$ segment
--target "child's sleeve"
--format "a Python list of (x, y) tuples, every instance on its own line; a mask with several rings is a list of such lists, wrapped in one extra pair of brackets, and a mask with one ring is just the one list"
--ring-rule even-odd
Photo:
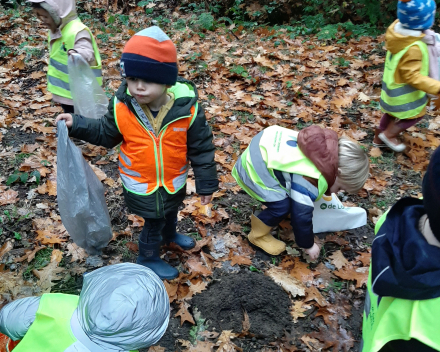
[(20, 340), (24, 337), (32, 323), (34, 322), (39, 305), (40, 297), (26, 297), (28, 298), (19, 299), (8, 304), (0, 310), (0, 332), (13, 340), (13, 341)]
[(214, 160), (215, 148), (212, 142), (213, 137), (211, 129), (207, 122), (203, 108), (199, 104), (198, 113), (191, 127), (189, 128), (187, 137), (188, 157), (194, 172), (195, 178), (196, 192), (200, 195), (210, 195), (218, 190), (218, 182), (216, 164)]
[(435, 95), (440, 93), (440, 81), (439, 81), (428, 76), (421, 75), (422, 59), (422, 54), (418, 46), (412, 46), (402, 57), (399, 64), (399, 71), (400, 75), (404, 82), (412, 86), (417, 89), (425, 92), (429, 94), (433, 94)]
[(84, 31), (79, 32), (76, 37), (75, 40), (74, 47), (73, 49), (85, 59), (90, 66), (94, 66), (96, 65), (96, 61), (90, 34), (87, 30), (82, 30)]
[(72, 114), (73, 118), (73, 122), (72, 126), (69, 130), (69, 136), (83, 140), (95, 145), (99, 145), (108, 148), (112, 148), (122, 142), (123, 137), (118, 128), (114, 116), (114, 108), (113, 104), (115, 97), (113, 97), (109, 103), (107, 113), (99, 119), (91, 119), (80, 115)]
[(317, 199), (318, 193), (318, 189), (313, 185), (301, 176), (296, 174), (292, 174), (291, 181), (290, 200), (291, 198), (291, 224), (295, 237), (295, 241), (299, 247), (307, 249), (312, 247), (314, 243), (313, 220), (314, 201)]

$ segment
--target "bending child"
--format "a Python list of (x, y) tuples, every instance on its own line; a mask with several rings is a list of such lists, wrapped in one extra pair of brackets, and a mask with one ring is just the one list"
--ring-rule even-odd
[(158, 27), (154, 26), (135, 34), (125, 45), (121, 60), (121, 69), (124, 80), (109, 104), (108, 111), (101, 119), (96, 120), (77, 115), (60, 114), (55, 121), (65, 120), (70, 135), (96, 145), (112, 148), (122, 142), (119, 155), (119, 170), (123, 185), (123, 193), (129, 211), (145, 219), (145, 224), (139, 239), (139, 255), (136, 263), (149, 267), (162, 279), (172, 279), (178, 276), (178, 271), (160, 258), (160, 248), (163, 239), (165, 243), (174, 242), (185, 250), (195, 247), (195, 241), (190, 237), (176, 232), (178, 207), (186, 196), (186, 181), (189, 167), (188, 158), (194, 171), (197, 192), (201, 197), (202, 204), (208, 204), (218, 187), (216, 164), (214, 160), (215, 147), (212, 143), (212, 133), (202, 108), (198, 103), (198, 96), (196, 86), (190, 81), (177, 77), (177, 54), (175, 46), (168, 36)]
[(368, 177), (369, 169), (369, 160), (365, 152), (355, 143), (346, 138), (338, 138), (336, 132), (316, 126), (310, 126), (298, 132), (277, 126), (271, 126), (262, 131), (253, 138), (249, 146), (237, 160), (232, 173), (238, 184), (252, 197), (262, 202), (267, 208), (257, 216), (251, 215), (251, 231), (248, 237), (250, 242), (272, 255), (278, 255), (286, 249), (285, 243), (276, 239), (270, 234), (271, 228), (275, 226), (289, 214), (291, 214), (291, 223), (297, 244), (314, 260), (319, 256), (320, 247), (314, 243), (314, 237), (312, 220), (315, 201), (320, 199), (323, 194), (337, 193), (341, 188), (350, 193), (356, 193), (362, 188)]
[(102, 85), (101, 60), (98, 47), (92, 34), (89, 28), (81, 22), (77, 15), (76, 11), (75, 0), (26, 0), (31, 3), (37, 16), (44, 25), (49, 29), (48, 36), (50, 57), (47, 75), (48, 84), (47, 87), (48, 91), (52, 93), (53, 101), (60, 104), (66, 113), (74, 113), (73, 102), (69, 84), (68, 63), (68, 56), (72, 53), (78, 53), (89, 63), (95, 75), (99, 85)]
[(164, 284), (151, 270), (136, 264), (124, 263), (104, 267), (84, 275), (84, 282), (80, 296), (56, 293), (44, 294), (40, 297), (29, 297), (16, 300), (8, 304), (0, 310), (0, 331), (14, 341), (21, 340), (13, 350), (15, 352), (97, 352), (116, 351), (127, 352), (149, 347), (157, 343), (166, 331), (169, 320), (169, 299)]
[(398, 5), (398, 18), (387, 30), (385, 39), (387, 51), (381, 93), (380, 106), (384, 114), (380, 121), (380, 125), (376, 128), (373, 145), (377, 147), (388, 147), (397, 152), (405, 151), (406, 145), (398, 140), (398, 135), (420, 121), (426, 113), (428, 98), (427, 94), (438, 95), (440, 91), (438, 51), (434, 32), (428, 31), (433, 25), (436, 12), (436, 4), (434, 0), (399, 0)]
[(400, 200), (386, 213), (377, 222), (375, 230), (376, 236), (372, 245), (372, 254), (365, 303), (361, 352), (427, 352), (440, 351), (440, 338), (438, 320), (440, 313), (440, 147), (432, 155), (422, 185), (423, 200), (409, 197)]

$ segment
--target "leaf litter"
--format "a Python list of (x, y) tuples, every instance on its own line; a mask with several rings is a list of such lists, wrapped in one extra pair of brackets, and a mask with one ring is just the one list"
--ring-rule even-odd
[[(220, 189), (209, 206), (202, 206), (196, 193), (194, 179), (191, 171), (184, 205), (179, 214), (179, 231), (194, 234), (197, 240), (196, 248), (189, 251), (164, 251), (163, 258), (173, 265), (180, 265), (181, 273), (175, 281), (165, 283), (172, 305), (174, 317), (165, 336), (151, 351), (172, 351), (176, 346), (176, 333), (184, 351), (237, 351), (251, 347), (263, 351), (349, 350), (354, 348), (354, 340), (359, 340), (361, 306), (352, 302), (362, 302), (371, 254), (372, 226), (397, 196), (419, 196), (421, 175), (426, 168), (430, 154), (439, 144), (440, 113), (436, 110), (429, 111), (427, 121), (411, 128), (403, 137), (409, 148), (400, 156), (371, 146), (372, 132), (380, 118), (380, 112), (376, 109), (384, 59), (381, 37), (350, 39), (345, 43), (322, 43), (312, 36), (291, 38), (284, 30), (276, 31), (264, 27), (217, 29), (200, 34), (190, 29), (182, 31), (169, 26), (169, 34), (178, 47), (180, 75), (195, 81), (209, 121), (213, 129), (220, 183)], [(14, 51), (8, 58), (0, 58), (1, 105), (0, 110), (2, 176), (0, 190), (1, 221), (0, 250), (0, 307), (13, 299), (50, 292), (79, 292), (82, 273), (100, 266), (125, 261), (135, 261), (138, 236), (144, 220), (126, 212), (121, 196), (122, 191), (117, 172), (117, 152), (88, 144), (77, 144), (104, 185), (115, 236), (100, 258), (91, 258), (71, 242), (61, 222), (56, 203), (56, 139), (53, 118), (63, 109), (51, 105), (43, 70), (47, 54), (39, 56), (15, 50), (29, 35), (45, 37), (46, 29), (30, 26), (29, 13), (22, 12), (23, 21), (10, 21), (11, 14), (4, 15), (0, 21), (6, 27), (2, 37)], [(365, 228), (337, 234), (319, 234), (325, 252), (316, 263), (308, 263), (294, 245), (294, 233), (279, 231), (289, 248), (287, 254), (273, 258), (250, 246), (245, 238), (250, 226), (249, 215), (258, 206), (241, 191), (230, 173), (239, 155), (259, 131), (272, 124), (299, 129), (312, 123), (330, 127), (338, 133), (360, 142), (370, 154), (372, 176), (357, 196), (343, 196), (342, 202), (368, 209), (370, 223)], [(97, 39), (102, 53), (106, 89), (115, 91), (120, 83), (116, 60), (127, 38), (150, 22), (143, 8), (130, 5), (129, 24), (121, 23), (122, 33), (113, 33), (105, 44), (103, 37)], [(199, 340), (190, 342), (189, 330), (200, 323), (194, 316), (195, 307), (199, 308), (202, 318), (208, 321), (211, 335), (198, 335)], [(16, 171), (29, 174), (36, 169), (41, 177), (6, 185), (6, 178)], [(265, 283), (256, 288), (244, 290), (239, 287), (249, 275)], [(91, 13), (94, 6), (116, 11), (116, 5), (109, 6), (102, 0), (95, 0), (85, 7)], [(169, 20), (187, 19), (189, 15), (176, 8)], [(268, 326), (272, 316), (269, 307), (278, 313), (273, 332)], [(150, 3), (152, 9), (167, 16), (167, 7)], [(220, 309), (234, 298), (233, 313)], [(273, 297), (283, 297), (281, 306), (273, 307)], [(44, 46), (38, 40), (27, 45), (39, 50)], [(335, 64), (339, 59), (350, 61), (348, 67)], [(31, 209), (29, 214), (18, 214), (21, 208)], [(50, 258), (42, 256), (46, 249), (52, 249)], [(236, 74), (238, 67), (247, 72), (247, 76)], [(191, 56), (195, 49), (201, 55), (199, 60)], [(96, 23), (89, 22), (92, 32), (97, 32)], [(112, 31), (108, 22), (99, 24)], [(283, 44), (275, 48), (274, 39)], [(260, 301), (254, 299), (256, 291)]]

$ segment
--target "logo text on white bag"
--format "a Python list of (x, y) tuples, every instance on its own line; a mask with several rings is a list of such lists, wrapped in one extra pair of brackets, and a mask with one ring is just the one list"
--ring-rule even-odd
[(330, 204), (328, 205), (324, 203), (323, 202), (320, 206), (320, 207), (322, 210), (329, 209), (344, 209), (346, 208), (342, 205), (338, 205)]

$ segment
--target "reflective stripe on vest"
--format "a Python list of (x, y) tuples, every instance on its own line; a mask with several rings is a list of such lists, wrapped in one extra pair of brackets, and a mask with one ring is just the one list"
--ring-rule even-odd
[[(74, 48), (75, 40), (78, 33), (84, 30), (88, 31), (90, 35), (97, 65), (91, 67), (92, 71), (96, 77), (99, 84), (102, 85), (102, 67), (100, 54), (95, 40), (89, 28), (82, 23), (79, 19), (75, 19), (67, 24), (61, 31), (62, 37), (53, 42), (50, 52), (50, 57), (47, 76), (48, 82), (48, 90), (52, 93), (67, 98), (72, 99), (70, 91), (68, 69), (68, 58), (67, 51)], [(48, 38), (50, 46), (50, 33)]]
[(240, 186), (250, 195), (257, 200), (264, 202), (272, 202), (281, 200), (285, 198), (287, 190), (281, 185), (274, 174), (274, 170), (306, 176), (318, 180), (318, 199), (324, 194), (328, 187), (327, 182), (316, 167), (301, 151), (297, 145), (297, 140), (298, 132), (278, 126), (271, 126), (262, 131), (253, 138), (249, 146), (239, 158), (233, 168), (232, 175)]
[(168, 193), (173, 194), (179, 191), (186, 183), (188, 171), (187, 150), (187, 132), (197, 115), (198, 107), (197, 102), (191, 109), (191, 115), (181, 117), (162, 127), (157, 137), (149, 131), (139, 118), (122, 102), (115, 97), (114, 102), (115, 120), (120, 132), (124, 137), (119, 156), (119, 168), (121, 179), (126, 190), (139, 195), (149, 195), (162, 186)]
[[(440, 298), (415, 301), (390, 297), (380, 297), (373, 292), (374, 284), (371, 277), (371, 264), (370, 267), (364, 310), (362, 333), (362, 343), (361, 352), (377, 352), (389, 342), (395, 340), (405, 340), (416, 339), (428, 346), (436, 350), (440, 350), (440, 337), (438, 325), (438, 316), (440, 316)], [(375, 228), (376, 235), (386, 218), (386, 212), (379, 220)]]
[(429, 72), (429, 57), (427, 45), (421, 41), (417, 41), (402, 50), (396, 54), (387, 53), (383, 78), (380, 105), (382, 111), (400, 119), (405, 119), (414, 117), (421, 113), (427, 104), (428, 100), (426, 93), (407, 84), (397, 84), (394, 78), (397, 67), (402, 57), (408, 50), (411, 46), (416, 45), (420, 48), (422, 55), (422, 62), (421, 75), (428, 76)]

